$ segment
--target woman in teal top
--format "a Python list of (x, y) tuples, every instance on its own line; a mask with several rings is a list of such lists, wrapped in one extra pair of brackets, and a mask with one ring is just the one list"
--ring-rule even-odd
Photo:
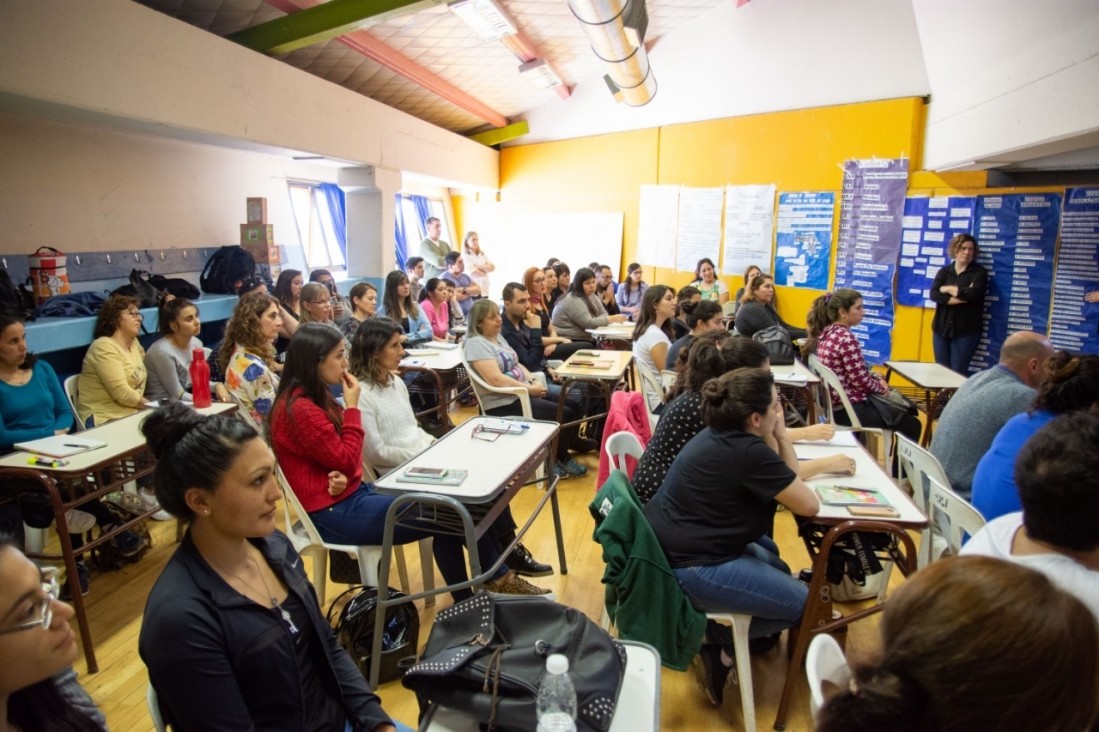
[(24, 325), (19, 318), (4, 313), (0, 317), (0, 453), (12, 452), (14, 443), (66, 433), (72, 425), (73, 417), (68, 400), (54, 371), (48, 363), (41, 361), (27, 350)]

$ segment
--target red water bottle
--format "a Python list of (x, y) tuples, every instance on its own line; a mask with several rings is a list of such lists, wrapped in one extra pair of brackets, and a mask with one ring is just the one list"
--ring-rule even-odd
[(193, 350), (190, 374), (192, 389), (193, 404), (197, 409), (211, 406), (212, 400), (210, 388), (210, 370), (205, 358), (204, 349), (198, 348)]

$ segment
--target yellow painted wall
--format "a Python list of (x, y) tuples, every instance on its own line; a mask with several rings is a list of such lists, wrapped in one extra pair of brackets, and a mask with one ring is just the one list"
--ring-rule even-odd
[[(522, 212), (552, 213), (624, 211), (623, 268), (636, 257), (640, 186), (647, 184), (677, 184), (694, 187), (774, 183), (778, 191), (836, 191), (838, 208), (843, 161), (854, 158), (907, 158), (911, 159), (910, 195), (974, 195), (988, 192), (985, 173), (935, 174), (919, 170), (925, 109), (922, 98), (907, 98), (723, 119), (503, 149), (500, 159), (500, 202), (481, 196), (455, 196), (454, 208), (459, 230), (470, 220), (484, 221)], [(932, 361), (930, 330), (932, 311), (898, 305), (894, 325), (893, 358)], [(789, 323), (802, 324), (812, 301), (821, 292), (779, 287), (779, 311)], [(646, 280), (681, 287), (694, 278), (690, 273), (646, 267)], [(532, 264), (542, 264), (553, 252), (532, 252)], [(724, 277), (732, 292), (741, 286), (740, 277)], [(838, 238), (838, 215), (834, 223), (833, 242)]]

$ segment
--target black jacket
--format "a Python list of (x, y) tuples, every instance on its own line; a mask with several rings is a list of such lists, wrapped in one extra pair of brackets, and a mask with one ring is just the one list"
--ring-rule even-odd
[[(284, 625), (270, 609), (262, 607), (233, 590), (200, 556), (188, 533), (156, 582), (146, 606), (139, 641), (139, 653), (147, 668), (166, 722), (177, 731), (307, 730), (295, 646)], [(316, 665), (323, 675), (322, 685), (339, 700), (355, 732), (369, 730), (391, 721), (382, 709), (379, 700), (338, 641), (320, 610), (315, 592), (307, 579), (301, 559), (286, 536), (277, 532), (268, 537), (252, 540), (275, 572), (305, 607), (328, 662)]]
[[(932, 325), (933, 332), (945, 338), (980, 334), (982, 330), (985, 294), (987, 289), (987, 269), (976, 263), (970, 263), (963, 274), (956, 274), (954, 262), (939, 270), (934, 279), (929, 294), (930, 298), (937, 303)], [(958, 297), (966, 302), (962, 304), (948, 305), (951, 296), (940, 292), (939, 288), (945, 285), (956, 285), (959, 289)]]
[(735, 319), (735, 328), (742, 336), (751, 337), (758, 332), (772, 326), (781, 325), (788, 333), (793, 341), (807, 336), (806, 330), (791, 325), (782, 320), (772, 305), (764, 305), (758, 302), (752, 301), (741, 305), (737, 312)]
[(546, 362), (541, 328), (532, 329), (522, 322), (517, 328), (504, 313), (501, 334), (505, 340), (517, 354), (520, 362), (529, 371), (533, 373), (546, 370)]

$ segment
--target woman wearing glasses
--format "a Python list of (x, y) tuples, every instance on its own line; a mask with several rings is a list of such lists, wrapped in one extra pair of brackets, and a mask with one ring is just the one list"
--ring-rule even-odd
[(70, 606), (58, 600), (58, 576), (55, 568), (40, 569), (29, 560), (7, 538), (0, 538), (0, 730), (48, 730), (91, 732), (106, 730), (105, 719), (77, 682), (71, 666), (80, 651), (69, 623), (74, 614)]
[(93, 334), (95, 339), (86, 353), (78, 383), (78, 416), (86, 426), (91, 427), (134, 414), (146, 404), (144, 395), (147, 373), (144, 362), (145, 352), (138, 339), (142, 325), (142, 316), (135, 297), (112, 295), (99, 310)]

